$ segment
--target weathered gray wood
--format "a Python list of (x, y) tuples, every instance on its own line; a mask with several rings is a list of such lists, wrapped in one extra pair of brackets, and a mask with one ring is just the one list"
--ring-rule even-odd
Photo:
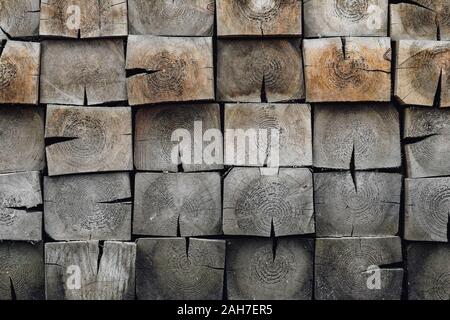
[(311, 300), (313, 289), (313, 258), (314, 244), (312, 239), (279, 238), (274, 249), (273, 239), (254, 238), (256, 239), (236, 239), (227, 241), (227, 257), (226, 261), (227, 283), (227, 297), (231, 300)]
[(219, 40), (217, 46), (217, 99), (221, 101), (258, 102), (264, 102), (262, 98), (264, 91), (268, 102), (276, 102), (303, 99), (304, 95), (303, 66), (300, 45), (300, 40)]
[(0, 175), (0, 240), (7, 240), (40, 241), (42, 238), (42, 211), (35, 208), (42, 204), (42, 200), (40, 180), (40, 176), (39, 172), (27, 172), (21, 173), (4, 174)]
[(312, 172), (308, 169), (294, 169), (280, 168), (277, 175), (263, 176), (258, 168), (233, 168), (224, 179), (223, 220), (223, 229), (225, 235), (271, 236), (272, 228), (276, 236), (308, 234), (314, 233), (313, 190)]
[(302, 0), (246, 0), (242, 1), (226, 0), (217, 1), (217, 28), (218, 36), (276, 36), (280, 35), (285, 36), (301, 36), (302, 32)]
[(447, 0), (415, 0), (408, 3), (390, 4), (391, 20), (390, 33), (393, 40), (450, 40), (450, 22), (449, 15), (450, 5)]
[(0, 168), (0, 173), (23, 171), (38, 171), (43, 169), (45, 165), (44, 125), (44, 109), (35, 107), (4, 106), (0, 108)]
[(45, 295), (44, 292), (44, 272), (43, 249), (42, 243), (35, 244), (15, 241), (16, 242), (0, 242), (0, 300), (43, 300)]
[(319, 237), (388, 236), (395, 236), (398, 232), (402, 182), (401, 174), (369, 172), (354, 172), (354, 182), (350, 172), (331, 172), (329, 173), (314, 173), (314, 203), (316, 219), (316, 232)]
[(68, 139), (65, 141), (52, 144), (46, 147), (48, 170), (50, 176), (76, 173), (110, 171), (133, 171), (132, 146), (132, 121), (131, 108), (123, 107), (97, 107), (99, 108), (48, 105), (47, 110), (45, 138), (50, 139)]
[(448, 242), (449, 207), (450, 193), (450, 178), (427, 178), (425, 179), (405, 179), (405, 240), (422, 241)]
[(44, 223), (47, 234), (55, 240), (129, 240), (131, 236), (131, 201), (130, 181), (128, 173), (110, 173), (106, 174), (76, 175), (56, 177), (44, 177)]
[(40, 28), (39, 33), (42, 36), (53, 36), (73, 38), (90, 38), (101, 37), (126, 36), (128, 31), (127, 24), (127, 5), (126, 1), (120, 0), (41, 0)]
[(93, 40), (87, 41), (50, 40), (42, 42), (42, 63), (40, 81), (40, 103), (51, 104), (84, 105), (86, 100), (87, 105), (93, 105), (118, 101), (127, 100), (126, 87), (124, 45), (122, 40)]
[(399, 116), (397, 111), (392, 104), (374, 104), (340, 105), (321, 104), (315, 106), (313, 149), (314, 166), (322, 168), (345, 169), (350, 169), (353, 163), (357, 170), (388, 168), (396, 168), (401, 166), (401, 152), (400, 139)]
[[(220, 109), (218, 104), (198, 104), (194, 105), (182, 104), (147, 107), (139, 108), (136, 113), (134, 151), (134, 160), (136, 169), (144, 171), (166, 171), (177, 172), (179, 163), (185, 172), (213, 170), (223, 169), (223, 140), (219, 137), (214, 140), (206, 139), (201, 143), (202, 136), (206, 138), (205, 133), (211, 129), (221, 130)], [(217, 160), (208, 161), (201, 154), (208, 154), (207, 146), (217, 146)], [(189, 131), (190, 143), (187, 139), (180, 142), (177, 132), (182, 129)], [(187, 153), (177, 159), (172, 159), (173, 150), (184, 151), (186, 145), (191, 157)], [(195, 147), (200, 149), (200, 155), (196, 158)]]
[(329, 0), (308, 0), (304, 2), (305, 34), (306, 37), (352, 36), (387, 36), (388, 22), (388, 0), (358, 0), (354, 1), (340, 0), (331, 1)]
[(402, 40), (397, 43), (397, 59), (395, 80), (395, 95), (401, 103), (406, 104), (426, 106), (434, 106), (436, 101), (439, 107), (450, 107), (450, 63), (450, 41)]
[(215, 12), (215, 4), (213, 0), (128, 0), (128, 6), (130, 29), (130, 34), (141, 35), (148, 34), (152, 35), (181, 36), (213, 36)]
[(408, 296), (410, 300), (450, 300), (450, 245), (437, 243), (416, 243), (408, 245), (407, 251), (408, 271)]
[(404, 137), (412, 141), (406, 141), (405, 151), (408, 177), (414, 178), (440, 176), (450, 175), (450, 157), (448, 156), (450, 152), (450, 110), (431, 108), (409, 108), (405, 110)]
[[(135, 296), (135, 274), (136, 244), (106, 241), (103, 246), (103, 250), (100, 254), (99, 241), (78, 241), (74, 242), (46, 243), (45, 247), (46, 295), (47, 300), (132, 300)], [(76, 276), (80, 277), (77, 284)]]
[(137, 244), (136, 269), (136, 295), (139, 300), (222, 300), (223, 284), (225, 261), (225, 241), (221, 240), (189, 239), (177, 238), (138, 239)]
[(39, 74), (40, 62), (40, 44), (31, 42), (12, 41), (8, 40), (2, 51), (0, 46), (0, 104), (38, 104), (38, 99)]
[(402, 262), (401, 238), (396, 237), (376, 237), (370, 238), (317, 239), (315, 254), (315, 298), (319, 300), (400, 300), (402, 292), (403, 268), (379, 268), (381, 289), (372, 289), (368, 284), (375, 284), (369, 278), (374, 275), (370, 268)]
[(137, 173), (135, 180), (133, 234), (157, 236), (177, 236), (178, 229), (182, 237), (221, 235), (222, 231), (221, 188), (221, 180), (220, 173), (180, 173), (176, 174), (162, 173)]
[(0, 41), (9, 37), (14, 38), (20, 38), (33, 37), (38, 35), (39, 27), (39, 14), (40, 0), (3, 0), (0, 4)]
[(212, 38), (206, 37), (165, 37), (132, 35), (128, 37), (126, 69), (130, 72), (136, 73), (127, 78), (128, 97), (130, 105), (138, 105), (165, 102), (169, 102), (214, 100), (214, 76)]
[(307, 39), (303, 41), (306, 87), (306, 102), (323, 102), (336, 101), (340, 102), (371, 101), (390, 101), (391, 97), (391, 44), (389, 38), (375, 38), (371, 37), (363, 38), (347, 38)]
[[(272, 152), (277, 152), (278, 162), (279, 166), (312, 166), (312, 136), (311, 109), (310, 105), (302, 104), (225, 104), (225, 165), (245, 165), (256, 166), (250, 162), (249, 157), (260, 154), (263, 156), (258, 158), (258, 165), (262, 166), (271, 162)], [(248, 139), (246, 148), (242, 139), (243, 144), (239, 146), (234, 137), (237, 136), (244, 140), (246, 134), (251, 136), (254, 131), (256, 134), (256, 139)], [(275, 130), (279, 136), (278, 141), (272, 141), (273, 135), (271, 130)], [(246, 159), (241, 159), (236, 154), (239, 150), (244, 151), (242, 155)], [(233, 130), (233, 135), (228, 136), (227, 130)], [(244, 136), (239, 136), (243, 132), (240, 130), (244, 130)]]

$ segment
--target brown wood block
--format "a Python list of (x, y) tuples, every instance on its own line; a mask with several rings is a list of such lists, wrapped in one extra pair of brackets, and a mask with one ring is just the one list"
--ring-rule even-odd
[(123, 107), (99, 107), (95, 108), (85, 107), (48, 105), (47, 110), (45, 139), (56, 139), (60, 141), (47, 146), (46, 150), (49, 175), (58, 175), (91, 172), (114, 171), (133, 171), (132, 146), (132, 119), (131, 108)]
[(136, 292), (138, 300), (222, 300), (225, 259), (225, 251), (226, 243), (222, 240), (217, 240), (173, 238), (155, 238), (151, 239), (138, 239), (137, 244), (136, 271)]
[(219, 173), (210, 172), (208, 173), (180, 173), (176, 174), (164, 173), (137, 173), (135, 181), (133, 233), (140, 235), (163, 236), (177, 236), (178, 231), (182, 237), (218, 235), (222, 234), (221, 178)]
[(105, 174), (75, 175), (56, 177), (44, 177), (44, 220), (45, 230), (50, 237), (55, 240), (131, 240), (131, 202), (130, 179), (128, 173), (107, 173)]

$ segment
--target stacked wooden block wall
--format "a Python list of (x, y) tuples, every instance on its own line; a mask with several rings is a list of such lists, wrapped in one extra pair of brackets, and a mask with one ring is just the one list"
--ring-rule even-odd
[[(450, 299), (450, 249), (449, 245), (450, 173), (450, 48), (450, 1), (326, 0), (194, 0), (184, 1), (160, 0), (0, 0), (0, 299), (297, 299)], [(191, 142), (192, 149), (206, 150), (213, 140), (203, 138), (210, 128), (221, 131), (225, 139), (215, 140), (217, 162), (210, 162), (193, 154), (178, 153), (179, 163), (173, 162), (173, 133), (178, 129), (200, 141)], [(273, 141), (248, 141), (246, 159), (234, 156), (235, 137), (226, 135), (227, 130), (261, 130), (276, 130), (279, 134), (277, 166), (274, 170)], [(248, 161), (256, 152), (260, 158), (256, 164)]]

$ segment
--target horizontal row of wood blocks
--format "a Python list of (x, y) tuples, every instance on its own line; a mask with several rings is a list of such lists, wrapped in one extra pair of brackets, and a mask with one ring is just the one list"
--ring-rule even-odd
[[(315, 234), (320, 237), (395, 236), (399, 231), (402, 178), (400, 174), (373, 172), (346, 172), (312, 173), (309, 169), (293, 168), (282, 168), (276, 176), (263, 176), (258, 168), (233, 168), (223, 180), (223, 197), (220, 173), (136, 173), (133, 199), (129, 173), (119, 173), (44, 177), (43, 190), (41, 190), (39, 172), (31, 172), (0, 175), (0, 240), (17, 240), (38, 241), (42, 239), (42, 217), (46, 234), (56, 240), (130, 240), (132, 235), (165, 236), (202, 236), (241, 235), (262, 237)], [(428, 178), (424, 179), (405, 179), (405, 240), (447, 242), (448, 209), (447, 200), (450, 189), (450, 178)], [(132, 202), (135, 210), (132, 216)]]
[[(0, 39), (8, 36), (19, 37), (52, 36), (74, 38), (90, 38), (124, 36), (128, 34), (143, 34), (177, 36), (213, 36), (216, 20), (218, 37), (241, 36), (270, 36), (317, 37), (342, 36), (386, 36), (389, 30), (394, 39), (405, 39), (450, 40), (449, 5), (446, 0), (421, 0), (389, 5), (388, 0), (331, 1), (327, 0), (304, 1), (298, 0), (267, 0), (263, 1), (247, 0), (242, 1), (228, 0), (191, 0), (185, 1), (161, 0), (83, 0), (12, 0), (2, 3)], [(301, 27), (304, 19), (304, 33)]]
[[(45, 169), (45, 152), (49, 176), (80, 173), (115, 171), (161, 171), (178, 172), (180, 164), (185, 172), (220, 170), (226, 165), (243, 166), (262, 166), (272, 158), (270, 141), (260, 144), (259, 131), (279, 130), (279, 166), (284, 167), (312, 167), (327, 169), (351, 170), (389, 169), (401, 167), (401, 147), (399, 114), (393, 105), (384, 103), (351, 105), (335, 104), (317, 104), (314, 108), (314, 121), (312, 121), (311, 108), (308, 104), (226, 104), (224, 108), (224, 133), (221, 127), (219, 104), (167, 105), (138, 108), (135, 115), (134, 140), (132, 125), (132, 112), (130, 107), (84, 107), (48, 105), (44, 124), (44, 109), (39, 107), (0, 107), (0, 127), (3, 133), (0, 143), (0, 173), (24, 171), (39, 171)], [(450, 142), (450, 112), (444, 109), (424, 108), (409, 108), (404, 111), (404, 139), (408, 177), (413, 178), (444, 176), (450, 175)], [(189, 150), (179, 159), (173, 159), (172, 154), (174, 150)], [(185, 130), (187, 137), (172, 137), (178, 128)], [(215, 150), (213, 160), (206, 157), (211, 150)], [(241, 139), (247, 139), (247, 143), (237, 140), (238, 132), (242, 135)], [(235, 146), (245, 151), (240, 156)], [(199, 146), (198, 137), (202, 145), (199, 151), (195, 151)], [(180, 138), (186, 138), (181, 145)], [(16, 161), (19, 154), (21, 161)]]
[[(45, 243), (45, 254), (43, 243), (5, 242), (0, 243), (0, 299), (45, 299), (52, 300), (101, 300), (108, 299), (127, 300), (131, 299), (152, 300), (220, 300), (224, 298), (232, 300), (309, 300), (313, 298), (320, 300), (347, 300), (351, 299), (392, 300), (402, 299), (404, 273), (407, 273), (408, 299), (448, 299), (448, 266), (450, 262), (449, 244), (425, 243), (409, 244), (406, 249), (407, 270), (403, 270), (403, 260), (400, 237), (378, 237), (373, 238), (311, 239), (285, 238), (279, 239), (274, 243), (272, 239), (249, 239), (215, 240), (171, 238), (143, 238), (134, 243), (86, 241)], [(370, 286), (379, 283), (380, 287), (375, 290)]]
[[(131, 105), (140, 105), (167, 102), (200, 101), (249, 102), (263, 102), (263, 95), (268, 102), (279, 102), (305, 99), (309, 102), (341, 102), (374, 101), (385, 102), (391, 100), (391, 42), (389, 38), (344, 38), (308, 39), (303, 41), (304, 71), (302, 60), (301, 40), (283, 39), (273, 40), (220, 40), (217, 44), (217, 93), (215, 87), (212, 38), (131, 36), (128, 38), (126, 59), (123, 40), (104, 40), (82, 41), (47, 40), (40, 43), (13, 41), (6, 41), (0, 59), (0, 104), (37, 104), (96, 105), (114, 102), (127, 102)], [(449, 69), (450, 51), (450, 41), (423, 41), (406, 40), (398, 42), (397, 49), (394, 95), (404, 104), (450, 107)]]

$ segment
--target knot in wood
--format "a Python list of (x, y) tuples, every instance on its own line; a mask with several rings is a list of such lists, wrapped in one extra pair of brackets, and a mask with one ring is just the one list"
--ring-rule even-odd
[(156, 72), (147, 78), (149, 84), (156, 92), (161, 91), (166, 92), (168, 91), (181, 92), (183, 89), (186, 76), (186, 67), (187, 63), (181, 58), (173, 55), (165, 51), (164, 51), (152, 57), (153, 62), (149, 64), (151, 70)]
[(259, 283), (262, 287), (275, 285), (279, 283), (286, 282), (289, 278), (291, 271), (295, 269), (293, 262), (293, 257), (289, 257), (285, 255), (277, 255), (275, 260), (271, 248), (262, 248), (253, 254), (251, 262), (251, 276), (255, 282)]
[(237, 11), (246, 19), (255, 21), (266, 22), (266, 23), (272, 21), (279, 13), (281, 6), (282, 1), (278, 0), (246, 0), (242, 1), (236, 1)]
[(367, 14), (369, 4), (369, 0), (334, 0), (334, 9), (337, 16), (343, 19), (353, 22), (357, 22), (365, 18)]

